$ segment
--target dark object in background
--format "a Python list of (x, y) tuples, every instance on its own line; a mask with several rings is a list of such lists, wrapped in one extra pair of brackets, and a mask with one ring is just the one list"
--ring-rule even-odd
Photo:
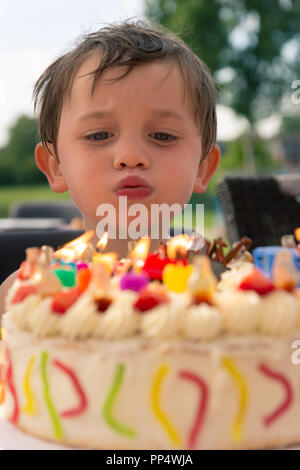
[[(22, 261), (24, 261), (26, 257), (26, 248), (30, 247), (46, 245), (52, 246), (55, 250), (72, 240), (78, 237), (84, 233), (84, 230), (52, 230), (44, 231), (28, 231), (6, 232), (0, 232), (0, 284), (11, 274), (18, 269)], [(172, 226), (170, 229), (170, 236), (174, 236), (174, 230)]]
[(17, 203), (12, 205), (9, 211), (8, 217), (13, 218), (57, 218), (64, 219), (66, 223), (70, 223), (73, 218), (82, 216), (79, 210), (72, 201), (68, 201), (56, 203), (48, 202), (34, 203), (30, 202), (26, 203)]
[(52, 230), (50, 231), (30, 231), (6, 232), (0, 233), (0, 258), (1, 262), (0, 267), (0, 284), (11, 274), (19, 268), (21, 262), (25, 260), (26, 256), (25, 252), (26, 248), (35, 246), (40, 247), (43, 245), (51, 245), (55, 250), (84, 233), (84, 231), (64, 230)]
[[(225, 222), (228, 238), (231, 244), (238, 240), (244, 236), (251, 238), (253, 242), (252, 248), (260, 246), (281, 245), (281, 236), (288, 234), (293, 234), (295, 229), (300, 226), (300, 203), (295, 196), (289, 195), (287, 185), (284, 186), (280, 178), (270, 177), (227, 177), (217, 185), (217, 194), (223, 210)], [(300, 193), (300, 176), (299, 178), (299, 195)]]

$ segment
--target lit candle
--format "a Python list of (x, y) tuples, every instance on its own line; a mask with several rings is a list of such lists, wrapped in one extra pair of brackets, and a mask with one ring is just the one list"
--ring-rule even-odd
[(166, 251), (167, 249), (167, 255), (170, 260), (176, 260), (178, 257), (182, 258), (186, 257), (188, 249), (189, 249), (192, 243), (192, 242), (189, 236), (185, 234), (181, 234), (183, 235), (178, 235), (170, 239), (168, 243), (167, 244)]
[(149, 251), (150, 245), (150, 238), (148, 237), (144, 237), (139, 240), (135, 245), (133, 249), (129, 255), (129, 257), (132, 262), (134, 271), (137, 273), (140, 273), (145, 263), (145, 260)]
[(105, 265), (109, 273), (111, 274), (113, 270), (118, 257), (118, 254), (115, 252), (110, 252), (102, 254), (100, 253), (96, 253), (93, 257), (93, 263), (101, 263)]
[(26, 260), (21, 263), (18, 275), (18, 278), (22, 280), (26, 280), (32, 277), (35, 273), (40, 253), (40, 248), (36, 247), (31, 247), (26, 249)]
[(60, 249), (54, 253), (55, 257), (63, 260), (67, 262), (83, 260), (86, 256), (91, 262), (93, 251), (93, 247), (89, 242), (94, 235), (94, 231), (90, 230), (79, 237), (66, 244)]
[(104, 232), (104, 233), (96, 245), (96, 251), (100, 253), (103, 252), (107, 245), (108, 241), (108, 232)]
[(217, 281), (211, 269), (211, 265), (209, 257), (205, 255), (194, 257), (193, 263), (194, 269), (187, 281), (194, 300), (194, 303), (198, 304), (204, 302), (211, 304), (214, 291), (216, 290)]

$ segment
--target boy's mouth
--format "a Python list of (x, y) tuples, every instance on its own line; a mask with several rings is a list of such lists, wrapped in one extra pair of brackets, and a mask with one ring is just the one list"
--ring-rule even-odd
[(153, 188), (149, 184), (147, 181), (137, 176), (129, 176), (120, 180), (116, 187), (114, 191), (118, 197), (122, 196), (126, 196), (130, 199), (140, 199), (144, 198), (148, 196), (153, 192)]

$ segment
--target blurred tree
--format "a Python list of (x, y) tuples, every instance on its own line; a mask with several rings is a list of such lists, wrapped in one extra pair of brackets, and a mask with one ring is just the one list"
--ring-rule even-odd
[(219, 99), (223, 104), (231, 107), (239, 114), (248, 118), (253, 133), (254, 125), (258, 120), (278, 111), (283, 96), (290, 92), (291, 82), (300, 76), (300, 0), (294, 0), (146, 0), (146, 13), (149, 18), (160, 23), (179, 34), (199, 57), (208, 65), (220, 87)]
[(41, 183), (45, 182), (45, 178), (39, 170), (37, 169), (34, 158), (34, 152), (35, 146), (39, 139), (38, 136), (38, 127), (37, 120), (31, 117), (24, 115), (18, 117), (9, 130), (9, 136), (7, 145), (0, 150), (0, 184), (22, 184)]
[(295, 115), (283, 115), (280, 130), (280, 134), (294, 134), (300, 136), (300, 112), (298, 115), (294, 114)]

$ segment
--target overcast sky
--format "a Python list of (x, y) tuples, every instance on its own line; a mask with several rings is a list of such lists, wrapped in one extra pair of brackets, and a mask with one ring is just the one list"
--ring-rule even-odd
[[(33, 115), (32, 91), (35, 81), (50, 62), (59, 55), (71, 47), (78, 36), (84, 33), (98, 29), (106, 23), (119, 21), (130, 17), (143, 18), (144, 6), (144, 0), (0, 0), (0, 146), (4, 145), (7, 137), (7, 130), (17, 116), (23, 113)], [(219, 139), (234, 137), (243, 127), (243, 121), (235, 119), (228, 109), (218, 107), (218, 135)]]

